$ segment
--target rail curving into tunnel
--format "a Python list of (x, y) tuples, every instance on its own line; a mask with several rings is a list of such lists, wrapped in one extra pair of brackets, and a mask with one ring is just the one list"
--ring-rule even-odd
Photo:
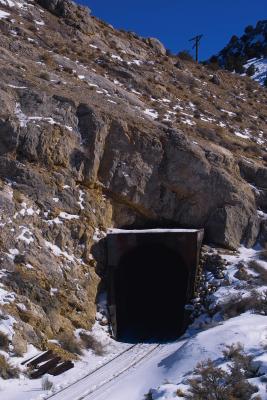
[(171, 339), (177, 337), (182, 328), (184, 313), (184, 306), (186, 302), (186, 297), (188, 277), (188, 273), (185, 266), (177, 253), (163, 245), (155, 244), (139, 245), (124, 255), (121, 260), (115, 274), (115, 286), (117, 313), (118, 337), (122, 339), (130, 338), (134, 340), (163, 339)]
[(199, 257), (204, 231), (196, 229), (149, 229), (147, 230), (114, 230), (109, 233), (107, 239), (108, 304), (112, 332), (115, 339), (123, 341), (168, 340), (177, 338), (184, 332), (189, 317), (185, 311), (185, 306), (194, 293), (196, 273), (199, 262)]

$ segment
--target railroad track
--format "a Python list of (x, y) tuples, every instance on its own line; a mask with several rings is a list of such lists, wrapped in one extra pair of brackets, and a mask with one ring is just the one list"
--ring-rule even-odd
[(144, 343), (133, 345), (106, 363), (92, 371), (83, 377), (57, 392), (47, 397), (47, 399), (60, 400), (89, 400), (94, 399), (95, 394), (105, 387), (104, 386), (113, 381), (145, 359), (159, 347), (159, 344), (149, 344)]

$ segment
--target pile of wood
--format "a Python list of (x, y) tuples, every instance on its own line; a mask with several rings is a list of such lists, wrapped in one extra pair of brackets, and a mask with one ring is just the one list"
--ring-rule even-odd
[(35, 379), (42, 377), (45, 374), (49, 374), (55, 376), (59, 375), (68, 370), (74, 367), (74, 363), (69, 360), (62, 360), (59, 356), (54, 354), (52, 350), (49, 350), (42, 353), (23, 362), (22, 364), (28, 367), (30, 372), (29, 374), (30, 378)]

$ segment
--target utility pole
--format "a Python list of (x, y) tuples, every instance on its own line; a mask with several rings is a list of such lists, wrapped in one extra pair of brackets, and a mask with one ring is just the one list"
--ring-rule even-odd
[(196, 51), (196, 54), (195, 59), (198, 64), (199, 48), (201, 38), (202, 40), (203, 35), (201, 34), (202, 35), (198, 35), (189, 40), (189, 41), (193, 41), (195, 42), (193, 48), (194, 49), (195, 47)]

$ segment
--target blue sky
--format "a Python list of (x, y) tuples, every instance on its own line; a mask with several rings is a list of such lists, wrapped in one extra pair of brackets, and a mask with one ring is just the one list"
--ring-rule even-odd
[(92, 10), (92, 14), (110, 23), (116, 28), (122, 28), (126, 30), (134, 31), (140, 35), (146, 37), (151, 36), (159, 38), (165, 45), (169, 49), (176, 53), (181, 50), (185, 49), (189, 50), (191, 45), (188, 40), (197, 34), (204, 34), (200, 52), (200, 58), (205, 59), (224, 47), (233, 34), (241, 35), (245, 27), (250, 24), (254, 25), (259, 19), (267, 19), (267, 0), (164, 0), (88, 0), (77, 0), (82, 4), (87, 5)]

